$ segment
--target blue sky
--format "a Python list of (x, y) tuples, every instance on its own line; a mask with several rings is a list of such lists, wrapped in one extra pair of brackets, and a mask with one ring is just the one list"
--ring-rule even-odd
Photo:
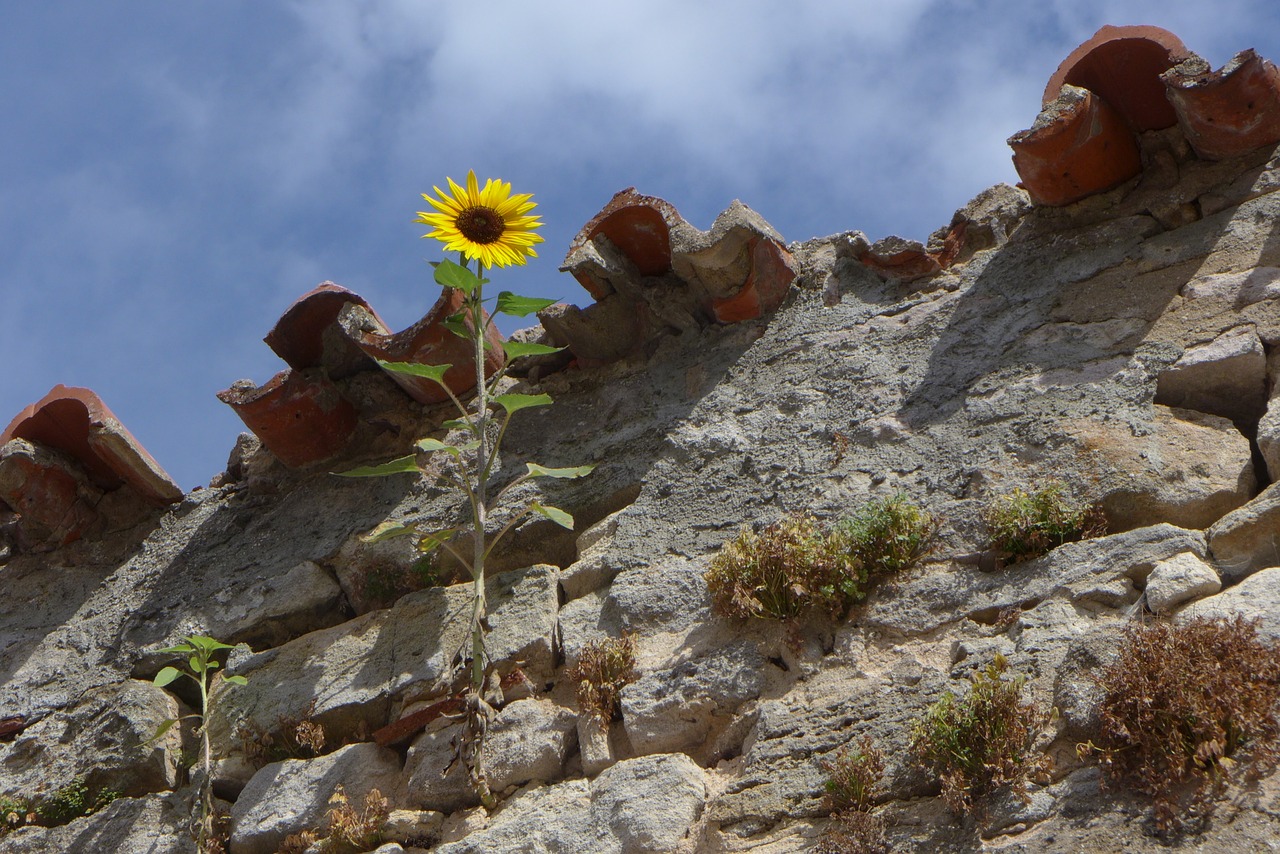
[(1004, 139), (1033, 122), (1046, 81), (1064, 57), (1103, 24), (1155, 24), (1171, 30), (1217, 67), (1246, 47), (1280, 62), (1280, 6), (1272, 0), (1197, 3), (1043, 0), (1036, 2), (661, 0), (632, 3), (393, 0), (131, 0), (121, 3), (0, 1), (0, 292), (4, 321), (0, 341), (0, 426), (57, 383), (92, 387), (181, 485), (189, 490), (221, 471), (242, 422), (213, 395), (242, 377), (262, 384), (284, 365), (260, 340), (291, 301), (325, 279), (362, 293), (395, 330), (415, 322), (438, 296), (423, 260), (441, 254), (412, 221), (425, 191), (472, 168), (536, 196), (547, 242), (528, 267), (497, 272), (500, 287), (586, 305), (588, 296), (557, 268), (573, 235), (618, 190), (628, 186), (665, 198), (700, 228), (737, 197), (758, 211), (790, 241), (850, 230), (923, 239), (986, 185), (1016, 180)]

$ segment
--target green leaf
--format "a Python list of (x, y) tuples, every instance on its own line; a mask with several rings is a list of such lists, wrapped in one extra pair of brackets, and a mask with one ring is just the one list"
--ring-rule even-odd
[(373, 466), (364, 466), (343, 472), (334, 473), (339, 476), (348, 477), (365, 477), (382, 476), (400, 473), (420, 473), (416, 460), (416, 456), (411, 455)]
[(360, 537), (361, 541), (370, 544), (386, 541), (397, 537), (416, 533), (416, 528), (412, 523), (405, 525), (399, 523), (387, 521), (378, 525), (375, 529)]
[(164, 648), (157, 651), (159, 653), (172, 653), (187, 654), (196, 650), (196, 647), (189, 643), (184, 643), (179, 645)]
[(231, 649), (235, 646), (223, 643), (211, 637), (197, 635), (186, 638), (192, 645), (207, 653), (211, 653), (217, 650), (224, 649)]
[(160, 687), (164, 687), (170, 684), (182, 675), (182, 672), (175, 667), (171, 666), (166, 666), (154, 677), (153, 684)]
[(442, 326), (457, 336), (466, 340), (471, 340), (472, 336), (472, 330), (470, 326), (465, 323), (465, 314), (461, 311), (444, 319), (441, 323)]
[(553, 403), (552, 398), (546, 394), (529, 395), (512, 393), (495, 396), (490, 401), (506, 410), (510, 415), (522, 409), (549, 405)]
[(544, 505), (536, 501), (532, 501), (529, 506), (530, 510), (543, 516), (560, 526), (570, 530), (574, 529), (574, 520), (572, 515), (561, 509), (552, 506)]
[(526, 463), (529, 477), (546, 477), (566, 479), (574, 479), (584, 477), (592, 472), (596, 466), (592, 464), (577, 467), (549, 468), (533, 463)]
[(425, 555), (430, 553), (451, 539), (457, 528), (450, 528), (422, 535), (417, 543), (417, 547), (420, 552)]
[(161, 722), (153, 736), (142, 743), (143, 747), (159, 740), (180, 720), (174, 717), (173, 719), (167, 719)]
[(452, 366), (451, 364), (435, 365), (428, 365), (415, 363), (397, 362), (390, 362), (382, 360), (377, 360), (378, 364), (385, 370), (430, 379), (444, 386), (444, 375)]
[(500, 313), (522, 317), (556, 304), (559, 300), (534, 298), (520, 296), (508, 291), (503, 291), (498, 295), (495, 309), (495, 313)]
[(456, 458), (460, 457), (461, 451), (457, 446), (445, 443), (433, 438), (425, 438), (416, 442), (415, 447), (420, 451), (427, 453), (438, 451), (443, 451)]
[(441, 423), (441, 427), (448, 430), (459, 429), (473, 430), (473, 425), (470, 420), (456, 419), (450, 419)]
[(445, 259), (436, 265), (434, 273), (435, 282), (443, 286), (460, 290), (469, 295), (477, 287), (481, 284), (480, 280), (469, 268), (461, 266), (452, 261)]
[(547, 345), (529, 342), (508, 341), (503, 342), (503, 348), (508, 358), (515, 358), (538, 355), (547, 355), (563, 351), (566, 347), (554, 347)]
[(248, 681), (246, 677), (238, 675), (233, 676), (225, 676), (224, 679), (225, 682), (241, 686), (246, 685)]

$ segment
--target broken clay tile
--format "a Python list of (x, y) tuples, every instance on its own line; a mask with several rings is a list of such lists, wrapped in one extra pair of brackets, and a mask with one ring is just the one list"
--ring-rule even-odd
[(1250, 49), (1237, 54), (1222, 70), (1214, 72), (1206, 62), (1197, 58), (1186, 61), (1165, 72), (1162, 77), (1184, 134), (1198, 155), (1209, 160), (1225, 159), (1280, 142), (1280, 69)]
[(1015, 167), (1032, 201), (1041, 205), (1061, 206), (1115, 187), (1138, 174), (1142, 167), (1137, 141), (1121, 116), (1109, 104), (1085, 89), (1067, 85), (1063, 87), (1061, 95), (1043, 110), (1031, 129), (1020, 132), (1009, 139)]
[(939, 260), (928, 252), (923, 244), (917, 241), (891, 236), (878, 241), (858, 256), (858, 260), (865, 266), (887, 278), (903, 282), (908, 282), (936, 274), (942, 270), (942, 265)]
[(64, 546), (80, 538), (100, 516), (95, 508), (104, 491), (91, 483), (85, 471), (70, 455), (21, 438), (14, 438), (0, 447), (0, 500), (16, 511), (18, 518), (17, 528), (20, 547), (34, 551), (47, 551)]
[(1092, 91), (1116, 109), (1134, 131), (1156, 130), (1172, 126), (1178, 119), (1166, 96), (1161, 74), (1181, 62), (1194, 56), (1176, 35), (1159, 27), (1145, 26), (1104, 26), (1091, 38), (1075, 49), (1060, 65), (1050, 79), (1043, 96), (1043, 104), (1047, 106), (1057, 98), (1062, 86), (1073, 85)]
[(301, 297), (291, 305), (264, 339), (268, 346), (291, 367), (297, 370), (321, 366), (325, 367), (333, 379), (348, 376), (369, 366), (367, 357), (334, 327), (341, 309), (352, 303), (359, 305), (377, 317), (376, 313), (362, 297), (332, 282), (324, 282)]
[(146, 500), (160, 507), (181, 500), (183, 492), (94, 392), (88, 389), (57, 385), (39, 401), (20, 412), (0, 435), (0, 446), (17, 437), (66, 453), (80, 464), (99, 488), (110, 492), (126, 482)]
[(792, 255), (777, 242), (763, 237), (753, 239), (748, 249), (752, 262), (748, 277), (736, 295), (713, 301), (711, 310), (719, 323), (732, 323), (759, 318), (776, 310), (785, 298), (796, 276)]
[(633, 264), (641, 276), (662, 276), (671, 269), (670, 231), (684, 222), (674, 207), (661, 198), (637, 194), (633, 186), (616, 193), (609, 203), (579, 231), (571, 243), (561, 270), (571, 272), (584, 288), (597, 300), (607, 296), (611, 288), (586, 272), (577, 270), (571, 262), (574, 256), (598, 236), (604, 236)]
[(288, 467), (297, 468), (333, 458), (345, 448), (357, 425), (357, 414), (354, 407), (322, 372), (317, 370), (297, 371), (290, 369), (277, 374), (263, 386), (257, 387), (250, 381), (240, 381), (216, 396), (230, 406), (267, 449)]
[[(464, 298), (461, 291), (446, 288), (439, 300), (423, 318), (404, 331), (392, 334), (376, 315), (354, 304), (343, 309), (338, 321), (342, 330), (369, 358), (392, 362), (407, 362), (428, 365), (452, 365), (444, 375), (446, 383), (456, 396), (475, 388), (476, 376), (472, 342), (455, 334), (444, 326), (444, 321), (461, 310)], [(440, 403), (449, 399), (445, 391), (434, 381), (395, 372), (386, 373), (418, 402), (429, 405)], [(487, 341), (485, 375), (490, 377), (504, 365), (503, 337), (495, 325), (490, 324), (486, 333)]]

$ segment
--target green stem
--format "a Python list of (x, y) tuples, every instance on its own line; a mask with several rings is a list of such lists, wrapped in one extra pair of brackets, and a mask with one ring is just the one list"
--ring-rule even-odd
[[(487, 426), (489, 420), (484, 346), (486, 329), (483, 321), (482, 286), (478, 283), (469, 300), (476, 375), (477, 435), (476, 483), (473, 492), (474, 554), (472, 567), (473, 579), (472, 658), (471, 687), (478, 695), (483, 692), (485, 675), (483, 626), (486, 613), (485, 588), (485, 534), (486, 512), (485, 477), (490, 465)], [(482, 277), (483, 267), (477, 259), (477, 274)]]

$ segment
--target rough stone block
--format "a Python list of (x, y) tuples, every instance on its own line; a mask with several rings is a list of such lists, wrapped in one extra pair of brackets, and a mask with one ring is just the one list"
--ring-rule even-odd
[(231, 854), (274, 854), (288, 835), (321, 826), (329, 810), (329, 799), (340, 784), (352, 804), (359, 808), (368, 793), (375, 788), (394, 805), (401, 804), (400, 759), (394, 752), (371, 743), (359, 743), (340, 748), (334, 752), (313, 760), (287, 760), (267, 765), (254, 775), (232, 808)]
[(1148, 606), (1155, 614), (1166, 615), (1185, 602), (1215, 594), (1221, 590), (1222, 584), (1217, 571), (1192, 553), (1182, 553), (1159, 563), (1148, 577), (1145, 595)]

